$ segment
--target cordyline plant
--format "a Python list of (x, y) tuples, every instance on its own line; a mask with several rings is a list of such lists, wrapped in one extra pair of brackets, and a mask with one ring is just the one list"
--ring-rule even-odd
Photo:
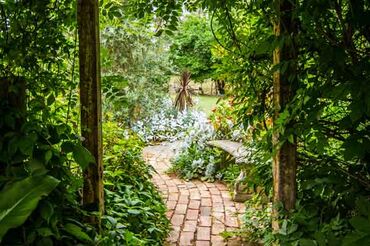
[(190, 86), (189, 87), (191, 73), (188, 71), (183, 71), (180, 78), (178, 80), (180, 87), (178, 90), (178, 94), (175, 101), (175, 106), (179, 111), (183, 111), (188, 108), (193, 106), (192, 94), (192, 90)]

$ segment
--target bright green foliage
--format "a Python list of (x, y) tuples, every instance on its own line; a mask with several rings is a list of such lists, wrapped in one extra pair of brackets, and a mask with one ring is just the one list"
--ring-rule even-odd
[(216, 106), (217, 103), (220, 98), (215, 96), (196, 96), (194, 101), (198, 102), (197, 103), (195, 108), (206, 113), (208, 117), (210, 114), (211, 116), (212, 111)]
[(23, 224), (28, 217), (37, 206), (39, 201), (42, 197), (47, 195), (58, 185), (59, 181), (51, 176), (37, 176), (33, 177), (29, 177), (20, 181), (7, 185), (4, 189), (0, 191), (0, 243), (2, 238), (6, 233), (9, 229), (14, 228)]
[[(23, 101), (17, 106), (2, 98), (0, 104), (0, 171), (1, 203), (14, 202), (18, 199), (18, 205), (12, 210), (2, 206), (0, 212), (4, 216), (11, 211), (13, 220), (8, 221), (8, 217), (4, 217), (2, 235), (9, 227), (16, 227), (8, 231), (1, 240), (4, 245), (51, 245), (61, 242), (65, 245), (76, 245), (81, 239), (67, 232), (63, 226), (71, 222), (86, 232), (88, 227), (77, 221), (82, 221), (82, 213), (79, 202), (78, 189), (83, 186), (79, 168), (72, 156), (66, 151), (68, 147), (78, 148), (81, 144), (76, 135), (78, 131), (78, 116), (75, 109), (77, 99), (73, 92), (76, 86), (74, 79), (75, 47), (74, 39), (75, 21), (75, 2), (70, 0), (56, 1), (44, 0), (40, 1), (0, 1), (0, 73), (1, 81), (8, 81), (9, 87), (2, 86), (1, 94), (11, 94), (22, 101), (22, 80), (27, 88)], [(25, 196), (26, 192), (32, 192), (32, 196)], [(10, 190), (17, 194), (10, 195)], [(16, 212), (20, 217), (14, 216)]]
[(105, 123), (104, 128), (105, 136), (104, 151), (106, 202), (106, 216), (104, 216), (104, 224), (107, 230), (102, 241), (105, 245), (162, 245), (163, 240), (166, 238), (169, 227), (169, 222), (165, 216), (166, 208), (159, 194), (151, 181), (150, 169), (141, 158), (143, 142), (133, 134), (123, 130), (113, 123)]
[(213, 68), (212, 67), (213, 63), (211, 50), (213, 41), (214, 39), (209, 27), (209, 21), (206, 16), (198, 15), (188, 15), (180, 24), (177, 30), (171, 38), (172, 43), (170, 47), (170, 58), (176, 66), (179, 73), (180, 71), (188, 70), (192, 74), (192, 78), (196, 81), (201, 81), (204, 79), (212, 77)]

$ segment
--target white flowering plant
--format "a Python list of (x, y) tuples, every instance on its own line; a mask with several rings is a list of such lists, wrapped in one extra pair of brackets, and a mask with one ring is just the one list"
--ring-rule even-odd
[(172, 170), (181, 177), (188, 180), (196, 178), (199, 178), (203, 180), (214, 181), (218, 175), (218, 171), (220, 164), (220, 152), (208, 146), (207, 142), (215, 138), (215, 132), (213, 126), (209, 122), (207, 118), (204, 116), (199, 117), (197, 121), (184, 133), (182, 145), (176, 156), (172, 160), (173, 165)]
[(150, 116), (138, 121), (134, 124), (133, 129), (146, 143), (155, 142), (168, 141), (172, 142), (178, 140), (184, 139), (189, 129), (193, 127), (197, 124), (203, 124), (207, 119), (204, 113), (199, 111), (191, 110), (185, 110), (180, 112), (176, 110), (173, 106), (173, 102), (170, 98), (166, 98), (165, 100), (159, 101), (157, 106)]
[(178, 140), (181, 145), (172, 161), (173, 166), (172, 171), (176, 173), (181, 177), (188, 180), (198, 178), (205, 180), (212, 181), (216, 179), (220, 179), (224, 176), (219, 169), (221, 152), (207, 145), (207, 142), (217, 137), (216, 131), (204, 112), (191, 109), (185, 110), (180, 112), (173, 107), (173, 103), (170, 98), (166, 99), (158, 102), (158, 107), (152, 112), (151, 116), (147, 117), (142, 120), (138, 121), (134, 124), (133, 129), (144, 142), (149, 143), (153, 143), (165, 141), (173, 142)]

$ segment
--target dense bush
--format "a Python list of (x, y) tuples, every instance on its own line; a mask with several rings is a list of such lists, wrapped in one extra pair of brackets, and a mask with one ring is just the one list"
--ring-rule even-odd
[(45, 1), (0, 1), (0, 8), (0, 115), (0, 241), (2, 245), (65, 245), (88, 244), (94, 239), (95, 229), (85, 225), (82, 218), (87, 212), (80, 207), (80, 190), (82, 186), (81, 168), (89, 164), (91, 156), (86, 149), (82, 147), (78, 136), (77, 111), (74, 107), (78, 98), (72, 93), (77, 83), (73, 79), (76, 52), (72, 28), (76, 25), (74, 2), (67, 0), (57, 1)]
[(165, 216), (166, 208), (159, 194), (151, 181), (150, 167), (144, 162), (141, 155), (143, 146), (143, 142), (134, 134), (120, 128), (114, 123), (105, 123), (104, 128), (105, 135), (104, 150), (104, 162), (105, 166), (104, 177), (106, 204), (106, 214), (103, 218), (105, 230), (104, 236), (101, 240), (103, 245), (162, 245), (163, 241), (166, 237), (169, 229), (169, 222)]
[(240, 141), (246, 138), (246, 131), (244, 126), (238, 122), (236, 115), (236, 110), (233, 103), (233, 97), (227, 98), (219, 101), (210, 116), (210, 120), (215, 130), (218, 139), (228, 139), (236, 141)]

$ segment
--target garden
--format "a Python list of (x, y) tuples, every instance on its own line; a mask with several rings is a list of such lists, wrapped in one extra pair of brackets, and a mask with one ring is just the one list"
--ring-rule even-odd
[[(369, 1), (335, 0), (257, 0), (175, 0), (171, 1), (155, 0), (0, 0), (0, 245), (68, 245), (250, 245), (347, 246), (370, 245), (370, 5)], [(222, 143), (238, 147), (230, 151)]]

